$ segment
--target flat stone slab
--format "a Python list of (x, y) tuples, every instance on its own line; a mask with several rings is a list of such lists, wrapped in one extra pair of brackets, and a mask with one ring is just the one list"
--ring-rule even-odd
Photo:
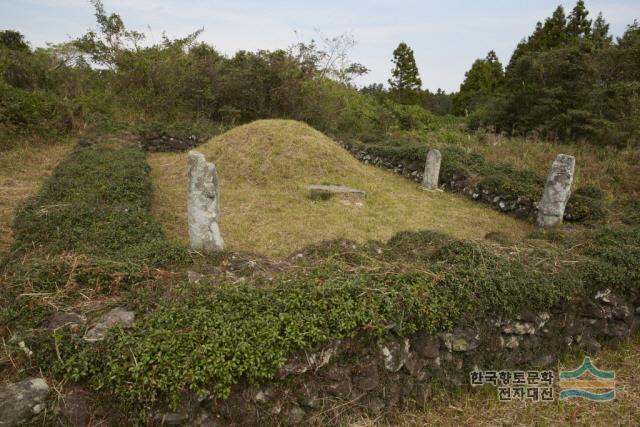
[(345, 186), (339, 185), (311, 185), (306, 188), (312, 193), (321, 193), (326, 192), (334, 194), (340, 194), (353, 195), (359, 197), (365, 197), (367, 192), (353, 188)]

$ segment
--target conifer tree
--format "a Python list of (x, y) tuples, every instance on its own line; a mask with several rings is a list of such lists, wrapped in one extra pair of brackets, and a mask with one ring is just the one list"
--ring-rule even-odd
[(558, 6), (550, 18), (546, 19), (543, 31), (544, 45), (543, 47), (545, 50), (561, 46), (566, 42), (567, 24), (567, 20), (562, 6)]
[(547, 18), (544, 23), (537, 22), (534, 32), (526, 40), (522, 40), (516, 48), (511, 58), (508, 68), (512, 68), (514, 63), (523, 56), (535, 52), (540, 52), (564, 45), (567, 40), (567, 22), (564, 9), (561, 5), (556, 8), (551, 17)]
[(422, 82), (419, 76), (419, 72), (415, 60), (413, 51), (405, 42), (401, 42), (394, 51), (392, 61), (395, 65), (392, 71), (392, 78), (388, 80), (393, 94), (397, 101), (403, 103), (417, 103), (421, 87)]
[(589, 37), (591, 30), (591, 20), (587, 19), (589, 13), (585, 5), (583, 0), (579, 0), (569, 16), (567, 27), (567, 34), (573, 38), (580, 38)]
[(601, 12), (600, 12), (597, 17), (593, 23), (591, 34), (591, 38), (595, 47), (598, 48), (602, 48), (609, 47), (612, 42), (612, 38), (609, 34), (609, 24), (605, 20)]
[(459, 114), (464, 114), (472, 110), (495, 94), (503, 82), (504, 78), (503, 68), (494, 51), (492, 50), (487, 55), (485, 59), (479, 59), (474, 62), (470, 70), (465, 73), (465, 79), (460, 88), (459, 92), (454, 99), (454, 105), (455, 111)]

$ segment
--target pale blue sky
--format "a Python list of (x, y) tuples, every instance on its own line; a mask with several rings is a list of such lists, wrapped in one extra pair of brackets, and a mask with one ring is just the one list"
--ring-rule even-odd
[[(532, 32), (536, 22), (550, 15), (558, 4), (562, 4), (568, 13), (576, 2), (572, 0), (489, 0), (485, 1), (461, 0), (438, 1), (424, 0), (323, 1), (247, 0), (226, 1), (218, 0), (104, 0), (107, 11), (119, 13), (130, 28), (146, 32), (150, 38), (159, 39), (163, 29), (170, 36), (183, 36), (201, 27), (205, 30), (201, 38), (228, 55), (239, 49), (251, 50), (283, 48), (297, 41), (296, 31), (306, 40), (315, 36), (314, 29), (319, 29), (326, 35), (351, 34), (359, 43), (351, 52), (352, 59), (366, 65), (372, 71), (356, 83), (386, 82), (390, 73), (392, 51), (400, 41), (406, 41), (414, 50), (424, 87), (434, 90), (439, 87), (450, 91), (458, 89), (465, 72), (476, 58), (483, 57), (493, 48), (503, 63), (507, 62), (518, 41)], [(34, 46), (44, 46), (45, 42), (61, 42), (82, 34), (95, 26), (92, 7), (86, 0), (0, 0), (0, 29), (15, 29), (24, 33)], [(586, 4), (594, 18), (600, 10), (611, 25), (611, 32), (618, 37), (634, 19), (640, 19), (640, 0), (587, 0)]]

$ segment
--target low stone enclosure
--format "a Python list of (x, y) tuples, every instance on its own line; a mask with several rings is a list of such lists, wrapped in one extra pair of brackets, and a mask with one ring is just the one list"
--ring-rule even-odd
[[(461, 174), (439, 174), (439, 188), (464, 194), (473, 200), (489, 204), (495, 209), (532, 222), (536, 222), (541, 226), (551, 225), (551, 223), (541, 223), (538, 219), (538, 209), (542, 194), (536, 196), (537, 198), (504, 194), (489, 190), (468, 177)], [(382, 155), (368, 153), (367, 144), (356, 144), (337, 139), (337, 143), (347, 150), (361, 162), (384, 168), (421, 184), (424, 189), (433, 187), (434, 177), (425, 176), (425, 161), (398, 161)], [(562, 208), (562, 220), (580, 220), (582, 207), (568, 197), (572, 195), (570, 191), (564, 193), (564, 205), (567, 209)], [(434, 156), (431, 163), (442, 158), (438, 150), (431, 150)], [(546, 183), (548, 183), (553, 173), (552, 169)], [(576, 190), (577, 197), (581, 197), (580, 190)], [(430, 163), (428, 157), (426, 166)], [(573, 168), (570, 173), (573, 175)]]
[[(440, 163), (442, 156), (439, 150), (430, 150), (432, 157), (427, 159), (426, 163), (422, 161), (399, 161), (377, 154), (370, 154), (367, 149), (366, 144), (357, 144), (337, 139), (337, 143), (348, 151), (361, 162), (384, 168), (421, 184), (422, 188), (432, 191), (439, 191), (443, 189), (464, 194), (473, 200), (489, 204), (495, 209), (508, 214), (534, 222), (541, 226), (554, 225), (558, 223), (545, 223), (539, 218), (538, 209), (542, 194), (535, 197), (517, 196), (491, 191), (466, 176), (455, 174), (441, 174)], [(581, 189), (577, 189), (573, 194), (568, 190), (564, 203), (566, 210), (562, 209), (562, 220), (573, 221), (582, 221), (587, 209), (586, 217), (592, 216), (596, 218), (603, 215), (600, 203), (601, 194), (593, 199), (591, 194), (581, 194)], [(186, 139), (176, 138), (162, 135), (162, 137), (140, 139), (138, 143), (139, 147), (146, 151), (157, 152), (188, 151), (206, 141), (193, 135)], [(586, 204), (596, 203), (594, 206), (583, 207), (585, 196), (590, 200)], [(581, 201), (577, 202), (569, 196), (577, 196)]]
[[(640, 295), (633, 301), (627, 301), (604, 288), (594, 298), (574, 301), (545, 312), (524, 312), (512, 319), (483, 318), (473, 327), (455, 328), (452, 332), (435, 335), (419, 333), (407, 338), (394, 337), (392, 327), (387, 339), (373, 342), (356, 338), (336, 341), (310, 352), (291, 357), (278, 372), (274, 381), (261, 386), (245, 383), (236, 384), (227, 400), (186, 398), (177, 412), (157, 414), (158, 421), (165, 424), (213, 425), (298, 424), (325, 424), (346, 414), (366, 413), (373, 416), (393, 407), (418, 407), (429, 403), (434, 387), (470, 385), (470, 372), (477, 370), (496, 371), (525, 369), (552, 371), (557, 379), (553, 365), (563, 353), (581, 351), (590, 356), (599, 351), (604, 343), (615, 345), (640, 329)], [(553, 398), (557, 399), (559, 391), (556, 387)]]
[[(188, 204), (188, 220), (190, 243), (193, 250), (208, 253), (224, 249), (224, 243), (218, 224), (220, 213), (220, 194), (215, 164), (207, 161), (202, 153), (191, 149), (188, 154), (187, 164), (188, 178), (187, 194)], [(553, 163), (540, 202), (532, 204), (532, 210), (529, 215), (537, 211), (537, 225), (542, 228), (557, 225), (563, 222), (565, 210), (571, 194), (571, 186), (575, 169), (575, 157), (563, 154), (559, 154)], [(421, 188), (426, 191), (442, 191), (438, 186), (442, 156), (439, 150), (433, 149), (428, 151), (423, 175)], [(341, 185), (314, 184), (307, 187), (311, 200), (326, 200), (335, 194), (363, 198), (367, 195), (364, 191)], [(491, 201), (498, 202), (501, 209), (505, 206), (505, 202), (496, 197)], [(420, 174), (415, 171), (410, 175), (420, 179)], [(367, 162), (367, 154), (363, 159)]]

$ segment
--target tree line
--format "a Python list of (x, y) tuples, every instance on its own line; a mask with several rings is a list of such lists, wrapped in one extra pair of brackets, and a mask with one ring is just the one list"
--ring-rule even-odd
[(164, 36), (159, 43), (145, 43), (145, 35), (127, 28), (119, 15), (106, 12), (101, 0), (92, 0), (98, 28), (65, 43), (33, 50), (20, 32), (9, 30), (0, 31), (0, 147), (7, 147), (19, 137), (44, 138), (76, 132), (92, 126), (115, 127), (133, 123), (209, 122), (230, 125), (262, 118), (290, 118), (304, 121), (323, 131), (338, 135), (388, 135), (398, 131), (429, 131), (438, 121), (437, 116), (453, 114), (464, 118), (470, 129), (482, 128), (514, 135), (533, 135), (554, 140), (574, 140), (605, 144), (638, 144), (640, 121), (640, 26), (634, 21), (620, 38), (614, 40), (601, 13), (592, 21), (583, 1), (579, 1), (567, 17), (561, 5), (544, 23), (538, 23), (531, 35), (519, 43), (505, 69), (493, 51), (473, 63), (457, 93), (424, 90), (412, 48), (402, 41), (393, 52), (391, 76), (387, 85), (374, 84), (358, 89), (353, 80), (368, 71), (364, 65), (350, 61), (348, 53), (354, 42), (349, 36), (324, 37), (277, 50), (241, 51), (227, 57), (199, 39), (201, 30), (176, 40)]
[(592, 21), (583, 1), (579, 0), (567, 17), (562, 6), (558, 6), (549, 18), (537, 24), (532, 34), (518, 44), (505, 70), (493, 51), (484, 58), (474, 62), (454, 100), (454, 113), (467, 116), (470, 127), (485, 126), (499, 132), (518, 135), (533, 135), (552, 140), (569, 140), (607, 145), (638, 145), (640, 141), (640, 26), (636, 20), (629, 25), (623, 35), (614, 41), (609, 32), (609, 26), (601, 13)]
[(350, 61), (348, 53), (355, 41), (348, 36), (328, 37), (321, 35), (316, 39), (276, 50), (240, 51), (227, 57), (199, 39), (201, 29), (182, 38), (171, 39), (165, 36), (158, 42), (148, 43), (143, 33), (128, 29), (119, 14), (108, 13), (100, 0), (93, 0), (97, 28), (68, 42), (43, 48), (32, 49), (21, 33), (13, 30), (0, 31), (0, 147), (7, 148), (20, 138), (52, 139), (93, 127), (108, 128), (130, 127), (136, 124), (197, 123), (215, 123), (227, 126), (262, 118), (289, 118), (306, 122), (322, 131), (336, 135), (386, 134), (395, 130), (427, 129), (433, 121), (433, 114), (419, 105), (410, 105), (390, 100), (382, 102), (373, 95), (360, 92), (353, 83), (354, 78), (368, 71), (363, 65)]
[(421, 81), (411, 48), (402, 42), (394, 52), (394, 67), (388, 90), (379, 84), (365, 87), (362, 92), (376, 95), (378, 99), (391, 99), (404, 104), (417, 104), (434, 111), (463, 116), (471, 129), (483, 128), (512, 135), (540, 137), (551, 140), (568, 140), (606, 145), (638, 145), (640, 141), (640, 25), (635, 20), (615, 42), (609, 31), (609, 25), (601, 13), (592, 21), (583, 0), (579, 0), (569, 14), (560, 5), (544, 23), (538, 22), (532, 34), (518, 44), (505, 69), (493, 49), (485, 58), (476, 60), (467, 72), (458, 92), (448, 97), (421, 91)]

